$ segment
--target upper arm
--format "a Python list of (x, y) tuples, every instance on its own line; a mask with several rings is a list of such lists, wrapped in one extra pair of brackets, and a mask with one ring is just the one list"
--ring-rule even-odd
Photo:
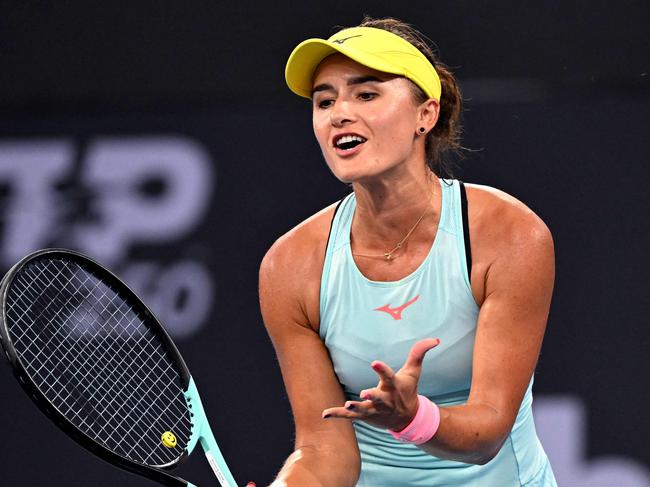
[(314, 448), (338, 455), (343, 454), (354, 459), (359, 456), (352, 424), (345, 421), (326, 421), (320, 416), (323, 409), (342, 404), (345, 400), (341, 387), (334, 372), (326, 347), (314, 327), (317, 312), (312, 309), (318, 306), (318, 295), (320, 280), (318, 260), (313, 258), (314, 247), (305, 243), (298, 234), (277, 241), (265, 256), (260, 269), (260, 302), (263, 318), (276, 352), (293, 413), (296, 427), (296, 448)]
[[(499, 219), (496, 232), (489, 234), (494, 243), (485, 243), (486, 247), (493, 245), (495, 250), (483, 274), (484, 298), (479, 312), (473, 361), (472, 386), (468, 402), (482, 403), (495, 410), (504, 436), (509, 432), (514, 422), (524, 394), (534, 371), (539, 355), (547, 321), (554, 281), (554, 255), (552, 237), (546, 225), (533, 213), (522, 205), (509, 202), (500, 202), (501, 208), (494, 216)], [(480, 234), (477, 244), (482, 246)]]

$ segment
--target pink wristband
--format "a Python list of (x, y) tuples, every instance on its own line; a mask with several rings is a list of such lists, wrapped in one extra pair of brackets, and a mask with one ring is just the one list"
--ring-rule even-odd
[(417, 412), (411, 423), (402, 430), (398, 432), (392, 430), (388, 430), (393, 437), (399, 441), (419, 445), (427, 442), (434, 436), (438, 429), (440, 422), (440, 412), (438, 406), (424, 396), (418, 394), (418, 399), (419, 403)]

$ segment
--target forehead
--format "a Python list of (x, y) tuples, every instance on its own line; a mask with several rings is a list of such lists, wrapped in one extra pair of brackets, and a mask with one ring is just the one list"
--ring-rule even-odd
[(330, 82), (338, 78), (344, 80), (355, 77), (366, 76), (373, 76), (383, 81), (387, 81), (398, 77), (398, 76), (373, 69), (365, 66), (339, 53), (335, 53), (323, 59), (316, 69), (312, 79), (312, 87), (326, 82)]

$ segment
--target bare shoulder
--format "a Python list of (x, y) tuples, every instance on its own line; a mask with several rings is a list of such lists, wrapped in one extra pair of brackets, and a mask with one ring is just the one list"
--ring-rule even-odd
[(527, 206), (523, 202), (501, 190), (487, 186), (466, 183), (468, 203), (468, 216), (472, 237), (478, 239), (478, 242), (489, 241), (497, 242), (504, 246), (536, 243), (552, 247), (553, 243), (551, 233), (544, 221)]
[(308, 218), (277, 239), (263, 258), (261, 265), (261, 272), (282, 273), (285, 269), (294, 272), (311, 268), (318, 265), (318, 259), (322, 262), (336, 202)]
[(472, 292), (477, 303), (481, 306), (497, 279), (539, 275), (538, 282), (548, 286), (552, 285), (554, 273), (554, 252), (552, 236), (546, 224), (526, 205), (512, 196), (500, 190), (486, 186), (466, 184), (467, 191), (469, 228), (472, 260), (471, 281)]
[(266, 253), (260, 267), (260, 297), (263, 314), (272, 313), (273, 303), (282, 305), (285, 312), (293, 314), (293, 320), (312, 328), (317, 326), (320, 282), (327, 241), (336, 204), (336, 202), (308, 218), (279, 238)]

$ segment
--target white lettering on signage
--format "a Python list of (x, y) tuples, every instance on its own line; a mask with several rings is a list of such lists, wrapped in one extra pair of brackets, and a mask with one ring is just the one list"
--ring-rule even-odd
[(90, 140), (87, 149), (80, 154), (75, 143), (67, 139), (0, 140), (0, 173), (2, 234), (0, 238), (0, 259), (5, 269), (31, 251), (55, 245), (77, 249), (115, 270), (136, 290), (141, 290), (143, 299), (161, 319), (173, 336), (189, 336), (205, 323), (211, 307), (214, 287), (209, 268), (185, 253), (183, 258), (170, 263), (138, 262), (127, 260), (133, 245), (176, 245), (202, 222), (209, 207), (214, 185), (213, 163), (207, 151), (194, 139), (178, 136), (154, 136), (150, 137), (99, 137)]
[[(97, 196), (93, 210), (102, 217), (99, 221), (79, 224), (75, 229), (76, 245), (104, 262), (120, 261), (132, 243), (165, 243), (186, 235), (203, 217), (211, 196), (212, 180), (210, 159), (203, 149), (194, 142), (179, 138), (135, 138), (131, 139), (101, 138), (91, 143), (86, 156), (82, 179)], [(165, 187), (163, 191), (154, 197), (143, 192), (141, 187), (151, 180)]]
[(2, 207), (3, 235), (0, 241), (0, 254), (3, 264), (7, 267), (13, 264), (30, 251), (43, 247), (60, 230), (56, 227), (63, 221), (66, 202), (58, 197), (55, 186), (71, 169), (75, 155), (75, 148), (72, 142), (64, 140), (39, 140), (28, 141), (0, 142), (0, 184), (8, 186), (8, 194)]

